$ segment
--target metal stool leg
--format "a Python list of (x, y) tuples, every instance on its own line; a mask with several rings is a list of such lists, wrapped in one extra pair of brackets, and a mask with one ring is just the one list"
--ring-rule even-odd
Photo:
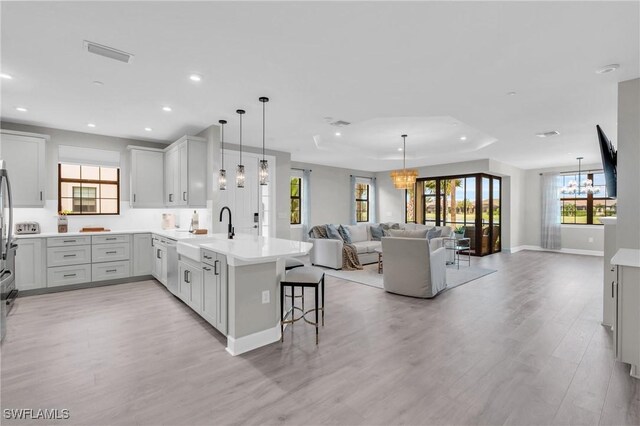
[(285, 308), (284, 303), (284, 289), (285, 285), (281, 284), (280, 289), (280, 295), (281, 315), (281, 342), (285, 341), (284, 340), (284, 333), (283, 335), (284, 329)]
[(316, 345), (318, 344), (319, 328), (318, 330), (319, 320), (319, 316), (318, 309), (319, 305), (318, 296), (318, 287), (316, 284), (315, 289), (315, 320), (316, 340)]
[(325, 306), (325, 283), (324, 276), (323, 274), (321, 284), (322, 304), (322, 326), (324, 326)]

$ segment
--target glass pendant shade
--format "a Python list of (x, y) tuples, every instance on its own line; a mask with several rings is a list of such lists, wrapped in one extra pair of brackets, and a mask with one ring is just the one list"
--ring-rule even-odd
[(219, 172), (218, 181), (219, 189), (222, 190), (226, 190), (227, 188), (227, 183), (226, 170), (222, 169)]
[(579, 164), (578, 176), (578, 180), (573, 180), (569, 181), (565, 187), (561, 188), (560, 193), (567, 195), (579, 195), (596, 194), (600, 192), (600, 188), (593, 186), (592, 180), (588, 178), (581, 182), (580, 183), (581, 175), (581, 162), (584, 157), (577, 157)]
[(267, 160), (260, 160), (259, 173), (259, 181), (260, 185), (267, 185), (269, 177), (268, 162)]
[(244, 188), (245, 184), (245, 169), (244, 165), (239, 165), (237, 166), (236, 175), (236, 183), (238, 188)]

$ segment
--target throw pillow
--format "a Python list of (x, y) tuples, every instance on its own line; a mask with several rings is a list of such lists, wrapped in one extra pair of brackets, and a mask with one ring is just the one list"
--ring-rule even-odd
[(422, 238), (422, 239), (426, 238), (427, 232), (427, 230), (417, 230), (413, 231), (407, 230), (397, 230), (391, 229), (389, 232), (392, 237), (409, 238)]
[(352, 244), (351, 234), (349, 230), (343, 226), (341, 224), (338, 229), (338, 231), (344, 242), (348, 244)]
[(434, 228), (429, 229), (426, 235), (426, 238), (430, 241), (434, 238), (436, 238), (441, 237), (442, 231), (442, 230), (443, 229), (434, 227)]
[(385, 236), (385, 232), (383, 228), (383, 224), (376, 226), (371, 226), (370, 228), (372, 241), (381, 241), (382, 236)]
[(331, 224), (327, 224), (326, 226), (328, 238), (331, 239), (342, 240), (342, 238), (338, 230), (335, 225)]

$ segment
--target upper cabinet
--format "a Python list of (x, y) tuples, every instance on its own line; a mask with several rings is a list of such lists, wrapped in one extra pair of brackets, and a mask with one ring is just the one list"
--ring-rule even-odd
[(206, 176), (207, 158), (206, 139), (197, 137), (185, 136), (167, 148), (165, 152), (164, 197), (165, 205), (171, 207), (206, 207), (206, 187), (207, 183)]
[(14, 207), (43, 207), (45, 203), (46, 168), (45, 161), (45, 142), (49, 137), (45, 135), (34, 134), (14, 131), (2, 130), (0, 138), (0, 159), (4, 160), (9, 177), (13, 202)]
[(164, 207), (164, 193), (163, 189), (164, 173), (164, 154), (163, 150), (151, 149), (135, 147), (129, 147), (131, 163), (130, 184), (130, 206), (136, 208), (157, 208)]

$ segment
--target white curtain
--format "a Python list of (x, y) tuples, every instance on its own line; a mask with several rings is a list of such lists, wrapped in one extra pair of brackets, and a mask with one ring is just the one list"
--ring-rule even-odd
[(303, 172), (302, 187), (302, 215), (301, 220), (303, 236), (303, 241), (307, 241), (309, 237), (308, 232), (310, 231), (311, 223), (311, 198), (310, 196), (311, 192), (310, 188), (311, 180), (310, 178), (311, 174), (311, 170), (305, 169)]
[(376, 196), (377, 188), (377, 181), (375, 177), (371, 179), (369, 191), (369, 212), (370, 210), (369, 221), (372, 223), (377, 223), (377, 200)]
[(541, 177), (542, 182), (541, 219), (541, 248), (557, 250), (561, 249), (561, 209), (559, 196), (560, 190), (560, 177), (559, 173), (544, 173)]
[(356, 177), (352, 175), (351, 174), (350, 181), (350, 201), (349, 199), (350, 207), (350, 219), (351, 225), (355, 225), (357, 222), (356, 216), (355, 195)]

